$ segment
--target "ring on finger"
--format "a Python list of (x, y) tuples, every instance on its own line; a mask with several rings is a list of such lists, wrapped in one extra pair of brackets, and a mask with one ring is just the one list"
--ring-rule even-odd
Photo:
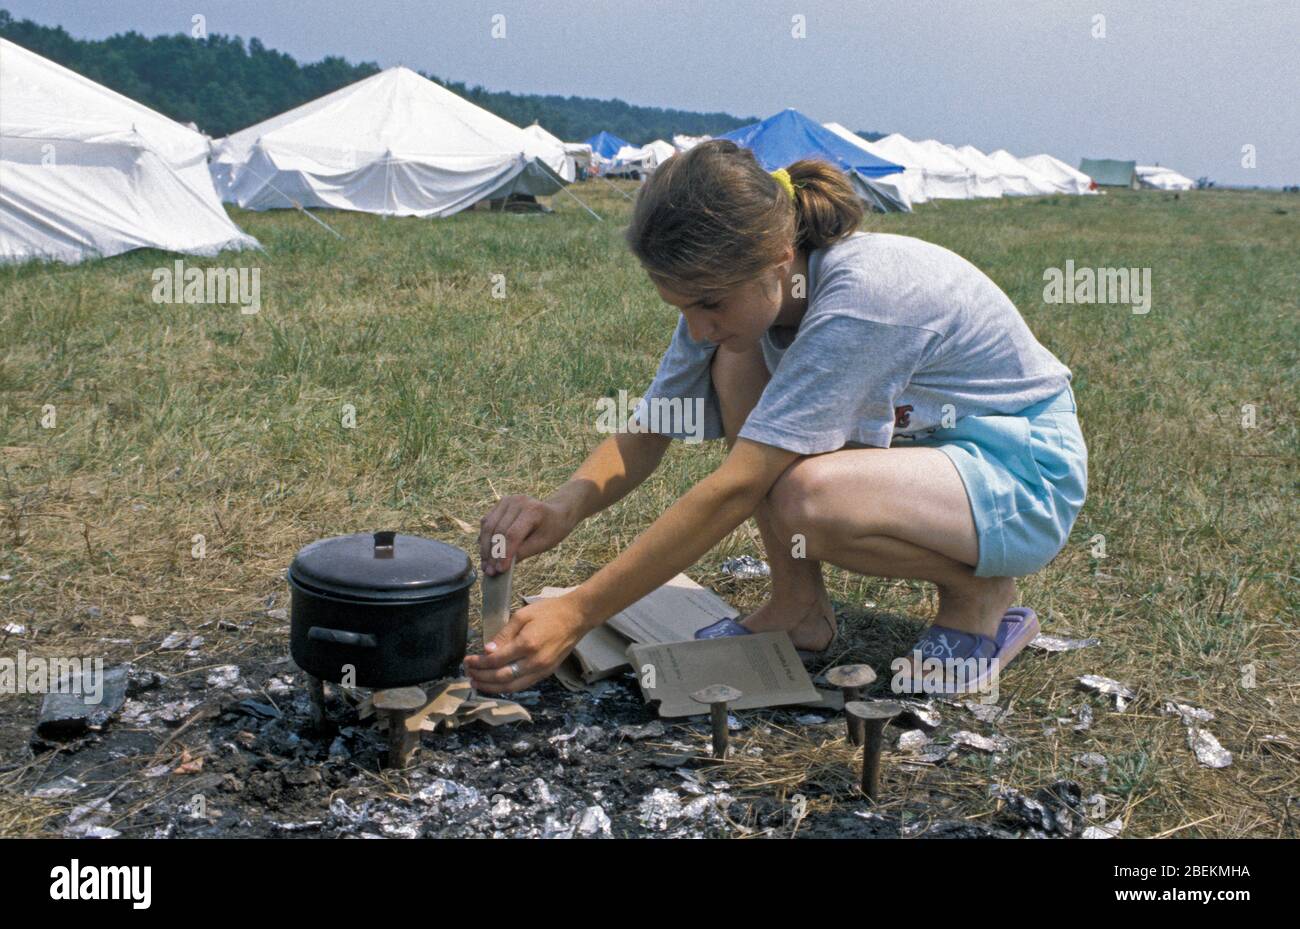
[(518, 662), (511, 662), (508, 666), (512, 674), (512, 679), (519, 679), (521, 672)]

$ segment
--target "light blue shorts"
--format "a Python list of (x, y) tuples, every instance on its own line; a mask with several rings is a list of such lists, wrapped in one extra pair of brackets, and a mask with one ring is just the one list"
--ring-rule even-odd
[(914, 444), (938, 448), (952, 460), (964, 483), (978, 533), (979, 555), (974, 575), (984, 577), (1015, 577), (1033, 574), (1048, 564), (1064, 546), (1086, 496), (1087, 450), (1077, 419), (1073, 391), (1068, 387), (1060, 394), (1011, 415), (968, 416), (958, 419), (953, 428), (940, 429)]

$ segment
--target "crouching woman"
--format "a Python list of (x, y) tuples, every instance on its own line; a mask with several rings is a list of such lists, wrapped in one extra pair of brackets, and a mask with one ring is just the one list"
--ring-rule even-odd
[[(862, 206), (845, 176), (827, 163), (803, 160), (771, 174), (730, 141), (714, 139), (665, 161), (639, 193), (626, 239), (663, 299), (681, 313), (639, 416), (657, 402), (702, 404), (704, 438), (724, 438), (730, 450), (721, 465), (677, 500), (623, 552), (566, 596), (529, 604), (466, 666), (477, 687), (490, 693), (522, 689), (549, 675), (585, 633), (691, 565), (747, 518), (756, 520), (771, 568), (771, 597), (755, 613), (699, 630), (700, 639), (786, 629), (800, 650), (824, 651), (836, 635), (836, 618), (821, 578), (823, 561), (865, 576), (927, 580), (938, 589), (938, 612), (912, 652), (942, 659), (984, 659), (996, 674), (1039, 630), (1033, 610), (1017, 606), (1016, 578), (1042, 570), (1063, 547), (1086, 496), (1086, 456), (1067, 368), (1037, 341), (1011, 300), (978, 268), (951, 251), (916, 238), (861, 232)], [(483, 569), (489, 574), (560, 543), (582, 520), (619, 500), (655, 470), (671, 438), (687, 435), (660, 421), (657, 432), (627, 433), (605, 438), (567, 482), (543, 501), (519, 495), (504, 498), (482, 521)], [(506, 546), (493, 557), (492, 539), (501, 534)]]

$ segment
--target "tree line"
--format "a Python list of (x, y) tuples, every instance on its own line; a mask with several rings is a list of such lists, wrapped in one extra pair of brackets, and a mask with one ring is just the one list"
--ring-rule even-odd
[[(213, 137), (225, 136), (381, 71), (376, 62), (351, 63), (336, 55), (303, 65), (287, 54), (266, 47), (260, 40), (213, 34), (198, 39), (182, 34), (146, 37), (132, 30), (100, 40), (76, 39), (61, 27), (47, 27), (29, 20), (15, 20), (8, 11), (0, 10), (0, 35), (182, 123), (192, 123)], [(659, 138), (670, 140), (673, 134), (716, 135), (756, 121), (756, 117), (739, 118), (725, 113), (703, 113), (632, 105), (620, 100), (493, 91), (419, 72), (424, 76), (520, 127), (536, 121), (561, 139), (577, 142), (605, 129), (637, 145)]]

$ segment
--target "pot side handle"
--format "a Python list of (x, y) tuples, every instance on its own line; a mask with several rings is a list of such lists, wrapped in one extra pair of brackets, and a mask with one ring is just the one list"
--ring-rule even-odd
[(378, 642), (374, 635), (349, 631), (314, 626), (309, 628), (307, 638), (311, 640), (353, 646), (369, 648), (377, 648)]

